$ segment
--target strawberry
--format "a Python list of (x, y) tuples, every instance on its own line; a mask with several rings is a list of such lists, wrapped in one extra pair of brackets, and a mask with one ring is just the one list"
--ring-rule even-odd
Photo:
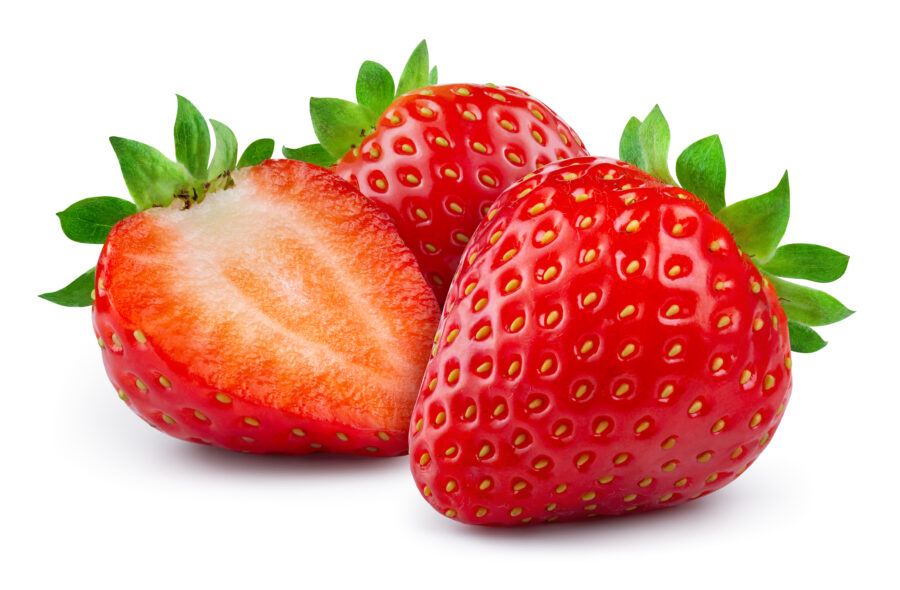
[(679, 157), (677, 172), (685, 188), (677, 187), (667, 170), (668, 127), (657, 107), (645, 121), (632, 120), (623, 137), (622, 154), (648, 169), (653, 176), (626, 162), (600, 157), (575, 158), (551, 164), (504, 190), (470, 240), (458, 276), (453, 280), (413, 417), (410, 435), (410, 466), (420, 492), (440, 513), (466, 523), (505, 525), (621, 514), (673, 506), (709, 494), (737, 478), (766, 447), (778, 427), (791, 392), (791, 351), (812, 351), (824, 344), (810, 326), (838, 321), (852, 312), (824, 293), (783, 280), (775, 275), (830, 281), (842, 275), (848, 258), (825, 247), (801, 244), (777, 247), (788, 221), (788, 175), (770, 193), (724, 207), (724, 158), (716, 135), (693, 144)]
[(395, 89), (393, 79), (387, 69), (367, 60), (360, 69), (357, 84), (358, 105), (338, 99), (312, 98), (309, 106), (315, 130), (321, 143), (294, 150), (285, 148), (285, 156), (328, 166), (337, 161), (334, 170), (387, 211), (415, 256), (427, 280), (442, 303), (466, 243), (489, 206), (505, 187), (534, 169), (563, 158), (588, 155), (579, 137), (551, 108), (517, 88), (469, 84), (436, 85), (436, 67), (429, 75), (427, 46), (424, 41), (414, 51)]
[[(176, 131), (177, 165), (143, 144), (112, 138), (136, 206), (122, 200), (86, 200), (60, 215), (65, 231), (77, 239), (82, 228), (94, 229), (117, 206), (120, 217), (105, 238), (93, 282), (93, 323), (107, 372), (122, 401), (152, 426), (180, 439), (246, 452), (303, 454), (319, 450), (370, 455), (394, 455), (406, 453), (408, 421), (438, 317), (437, 303), (388, 217), (347, 182), (320, 167), (290, 160), (265, 160), (266, 149), (235, 167), (235, 141), (220, 123), (213, 124), (227, 154), (218, 160), (224, 163), (207, 174), (208, 144), (205, 119), (181, 97)], [(89, 304), (91, 298), (76, 288), (44, 296), (53, 302)], [(188, 176), (204, 182), (172, 183)], [(196, 145), (207, 147), (195, 158)]]

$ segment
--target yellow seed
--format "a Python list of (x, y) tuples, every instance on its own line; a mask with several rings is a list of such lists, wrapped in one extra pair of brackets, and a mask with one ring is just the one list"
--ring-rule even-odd
[(717, 292), (718, 291), (724, 290), (725, 286), (725, 282), (719, 281), (715, 283), (714, 288)]
[(446, 338), (446, 342), (447, 344), (451, 344), (456, 338), (459, 332), (459, 329), (452, 329), (448, 334)]
[(581, 193), (576, 195), (574, 193), (573, 195), (575, 202), (582, 202), (590, 198), (591, 196), (590, 194), (586, 193)]
[(418, 207), (415, 211), (415, 215), (421, 219), (426, 220), (428, 219), (428, 215), (426, 211)]
[(293, 428), (291, 432), (295, 435), (301, 437), (307, 436), (306, 435), (305, 431), (299, 428)]
[(502, 235), (503, 231), (502, 230), (498, 230), (492, 234), (488, 242), (492, 245), (496, 244), (496, 243)]
[(436, 415), (435, 420), (435, 425), (439, 425), (443, 423), (446, 419), (446, 413), (443, 411), (441, 411)]
[(601, 477), (596, 481), (601, 484), (605, 485), (611, 482), (615, 479), (615, 476), (609, 475)]
[(712, 455), (712, 453), (708, 451), (701, 454), (697, 457), (697, 461), (701, 463), (703, 463), (707, 462), (711, 459)]
[(544, 508), (548, 511), (554, 511), (557, 506), (557, 504), (556, 503), (553, 503), (549, 504)]
[(419, 184), (419, 178), (412, 174), (407, 174), (406, 177), (407, 182), (411, 184), (415, 184), (415, 185)]
[(490, 478), (486, 478), (481, 481), (479, 485), (479, 489), (484, 490), (490, 487), (492, 483), (492, 481)]
[(197, 420), (204, 421), (204, 422), (208, 420), (208, 417), (204, 414), (198, 410), (194, 410), (193, 414)]
[(758, 331), (763, 328), (764, 323), (762, 319), (760, 318), (755, 318), (752, 327), (754, 331)]
[(633, 219), (627, 224), (625, 230), (629, 233), (633, 233), (637, 232), (640, 228), (640, 222)]
[[(624, 199), (624, 203), (625, 205), (629, 205), (633, 204), (636, 200), (636, 195), (632, 193), (630, 194), (625, 196)], [(631, 185), (624, 185), (622, 188), (626, 190), (631, 187), (629, 186)]]
[(380, 151), (376, 148), (372, 148), (369, 153), (369, 156), (373, 159), (377, 159), (380, 155)]
[(407, 143), (408, 144), (404, 144), (401, 146), (401, 150), (405, 153), (412, 153), (415, 151), (413, 146), (412, 145)]
[(514, 507), (514, 508), (510, 510), (509, 514), (513, 517), (519, 516), (523, 511), (523, 508), (519, 507)]
[(739, 445), (732, 453), (730, 458), (735, 459), (739, 457), (743, 452), (743, 447)]
[(577, 389), (574, 395), (576, 399), (579, 399), (584, 396), (587, 391), (588, 387), (586, 385), (582, 384), (577, 388)]
[(524, 481), (520, 481), (522, 480), (516, 482), (513, 486), (513, 490), (516, 491), (520, 491), (526, 488), (528, 484)]
[(465, 87), (461, 87), (457, 89), (456, 88), (456, 93), (461, 95), (466, 96), (470, 95), (470, 91), (466, 88)]
[(378, 179), (375, 181), (375, 185), (378, 189), (382, 190), (386, 189), (387, 185), (386, 181), (383, 179)]
[(426, 465), (430, 460), (430, 455), (426, 452), (420, 456), (419, 464), (422, 466)]
[(476, 332), (475, 339), (478, 340), (482, 340), (489, 336), (491, 332), (491, 327), (486, 325), (482, 327)]
[(449, 480), (445, 486), (445, 490), (448, 492), (452, 492), (456, 489), (457, 485), (456, 481), (451, 479), (452, 480)]
[(711, 429), (713, 433), (715, 433), (719, 432), (724, 429), (725, 424), (724, 420), (720, 419), (713, 425), (712, 429)]
[(647, 477), (638, 482), (639, 487), (646, 487), (650, 485), (653, 481), (653, 478)]
[(540, 398), (537, 398), (532, 401), (528, 404), (528, 408), (534, 410), (539, 408), (544, 404), (544, 400)]
[(568, 140), (567, 136), (562, 133), (559, 133), (559, 135), (564, 144), (567, 145), (569, 144), (569, 140)]
[(111, 338), (112, 338), (114, 345), (118, 347), (122, 347), (122, 344), (118, 337), (116, 333), (113, 333)]
[(682, 352), (682, 345), (679, 343), (677, 343), (672, 346), (668, 352), (668, 357), (672, 357), (676, 356)]
[(524, 316), (519, 316), (514, 319), (510, 326), (510, 331), (514, 332), (518, 331), (523, 326), (524, 322)]
[(627, 274), (632, 274), (637, 271), (640, 267), (640, 262), (636, 260), (632, 260), (627, 266), (625, 270)]
[(429, 243), (425, 243), (424, 245), (425, 249), (432, 253), (436, 252), (437, 250), (436, 246), (433, 245)]
[(162, 414), (161, 416), (162, 418), (166, 423), (171, 425), (171, 424), (175, 423), (175, 419), (170, 416), (166, 414)]
[(127, 395), (124, 390), (120, 389), (117, 392), (118, 396), (122, 401), (126, 401), (126, 403), (129, 399)]
[(486, 515), (488, 511), (485, 507), (481, 507), (476, 510), (476, 517), (480, 518)]
[(506, 97), (501, 94), (497, 93), (494, 93), (490, 95), (490, 96), (495, 99), (502, 102), (506, 102)]
[(583, 453), (577, 457), (576, 462), (576, 466), (580, 467), (587, 463), (590, 458), (590, 457), (587, 453)]
[(602, 434), (610, 425), (609, 421), (605, 420), (601, 420), (595, 427), (594, 433), (598, 435)]
[(536, 460), (532, 466), (536, 469), (541, 469), (546, 468), (550, 461), (544, 458), (540, 459)]
[(429, 390), (434, 391), (435, 388), (437, 383), (437, 378), (435, 377), (430, 381), (428, 386)]
[(542, 373), (546, 373), (547, 372), (551, 369), (553, 365), (553, 361), (549, 358), (544, 360), (540, 368), (540, 372)]
[(536, 215), (546, 209), (546, 205), (543, 203), (537, 203), (528, 209), (529, 215)]
[(506, 405), (503, 403), (499, 403), (495, 408), (493, 412), (494, 417), (498, 417), (503, 414), (506, 410)]
[(525, 196), (533, 190), (532, 188), (526, 188), (519, 193), (516, 198), (519, 199), (523, 198)]
[(724, 361), (721, 357), (715, 357), (712, 361), (710, 366), (711, 370), (715, 372), (722, 368)]
[(769, 438), (769, 433), (765, 433), (763, 437), (761, 439), (759, 443), (759, 446), (763, 446), (768, 442)]
[(546, 316), (546, 323), (548, 326), (554, 324), (558, 320), (560, 315), (558, 311), (553, 310)]
[(505, 119), (500, 121), (500, 125), (505, 129), (509, 131), (514, 131), (515, 127), (512, 123)]
[(492, 367), (492, 363), (490, 361), (486, 361), (480, 365), (476, 368), (476, 372), (480, 374), (485, 373), (490, 371)]
[(345, 433), (339, 432), (337, 434), (336, 432), (336, 437), (340, 439), (341, 441), (346, 442), (349, 440), (347, 435)]
[(584, 260), (589, 263), (593, 261), (596, 257), (597, 253), (595, 249), (590, 249), (585, 253)]
[(683, 478), (677, 481), (673, 484), (677, 487), (683, 487), (688, 482), (687, 478)]
[(792, 368), (792, 358), (790, 357), (786, 357), (784, 363), (787, 370), (790, 371)]
[(715, 474), (711, 474), (706, 480), (707, 483), (711, 483), (718, 479), (718, 474), (714, 473)]
[(562, 179), (565, 181), (572, 181), (578, 178), (577, 174), (570, 172), (568, 172), (563, 174)]
[(710, 243), (709, 248), (710, 251), (715, 252), (719, 250), (721, 245), (720, 246), (720, 242), (716, 240)]
[(458, 178), (458, 174), (454, 169), (450, 168), (445, 168), (443, 171), (443, 175), (449, 178), (453, 178), (454, 179)]
[(136, 341), (140, 343), (146, 343), (147, 339), (143, 332), (139, 330), (135, 330), (137, 331), (134, 331), (133, 335)]
[(259, 426), (260, 423), (258, 419), (251, 417), (246, 417), (245, 416), (244, 421), (247, 425), (254, 426), (254, 427)]
[(488, 303), (488, 299), (486, 298), (482, 298), (477, 301), (473, 307), (474, 311), (478, 312), (482, 310), (487, 304)]
[(634, 305), (629, 304), (624, 308), (620, 311), (619, 316), (620, 318), (624, 318), (629, 316), (635, 313), (636, 309)]
[(635, 347), (633, 343), (629, 343), (621, 350), (620, 355), (621, 357), (625, 358), (629, 356), (635, 351)]
[(544, 281), (548, 281), (553, 279), (557, 275), (558, 271), (557, 267), (551, 266), (544, 271), (543, 276)]
[(105, 349), (105, 344), (102, 339), (98, 337), (97, 340), (98, 344), (101, 349)]
[(467, 297), (473, 291), (477, 284), (476, 282), (471, 282), (466, 286), (464, 290), (464, 293)]
[(389, 117), (389, 121), (393, 124), (395, 125), (401, 122), (400, 117), (395, 114)]
[(509, 293), (510, 292), (515, 291), (520, 285), (520, 281), (517, 279), (512, 279), (506, 284), (505, 288), (505, 292)]
[(667, 384), (660, 393), (660, 397), (664, 399), (669, 397), (670, 396), (674, 393), (674, 386), (671, 384)]
[(527, 440), (527, 436), (524, 434), (518, 434), (512, 443), (516, 446), (520, 446)]
[(662, 466), (662, 470), (665, 472), (670, 472), (676, 468), (677, 466), (677, 462), (673, 461), (669, 461), (671, 462), (668, 462)]
[(750, 424), (751, 427), (755, 427), (761, 423), (762, 419), (762, 417), (760, 413), (756, 413), (751, 419)]
[(472, 148), (476, 151), (480, 153), (486, 153), (487, 149), (484, 145), (479, 142), (475, 142), (472, 144)]
[(731, 321), (730, 317), (726, 316), (721, 316), (723, 317), (720, 317), (717, 323), (717, 328), (722, 328), (728, 326), (731, 322)]
[(669, 307), (665, 313), (666, 318), (667, 317), (671, 317), (679, 313), (680, 309), (680, 305), (674, 304)]
[(508, 369), (507, 374), (511, 376), (515, 374), (519, 371), (521, 364), (519, 361), (513, 361), (510, 365)]
[(591, 217), (586, 217), (579, 223), (579, 227), (583, 229), (589, 228), (592, 224), (593, 222), (593, 218)]
[(673, 265), (668, 272), (668, 276), (673, 278), (677, 276), (681, 273), (681, 267), (678, 265)]
[(172, 384), (171, 383), (165, 376), (160, 376), (158, 380), (161, 385), (166, 388), (170, 388)]
[(522, 162), (521, 158), (516, 154), (511, 152), (509, 152), (506, 156), (508, 160), (515, 164), (521, 164)]
[(702, 409), (703, 405), (701, 401), (699, 400), (695, 400), (689, 408), (688, 412), (690, 413), (688, 414), (694, 414), (698, 412)]
[(628, 494), (622, 499), (626, 502), (630, 502), (636, 499), (638, 495), (634, 494)]
[(752, 375), (751, 371), (746, 369), (742, 372), (740, 379), (740, 384), (743, 385), (747, 383), (750, 379)]
[(773, 388), (775, 384), (775, 379), (773, 375), (767, 374), (764, 379), (763, 388), (766, 390)]
[(454, 518), (457, 514), (455, 510), (453, 509), (448, 509), (445, 511), (445, 515), (450, 518)]
[(590, 491), (585, 493), (581, 496), (581, 500), (584, 501), (590, 501), (596, 498), (596, 492)]
[(451, 383), (455, 383), (458, 379), (459, 375), (459, 371), (458, 369), (454, 369), (452, 370), (451, 370), (447, 378), (448, 383), (453, 384)]
[(432, 117), (434, 113), (431, 109), (427, 107), (422, 107), (419, 111), (420, 114), (425, 117)]
[(536, 109), (532, 109), (531, 112), (535, 117), (541, 121), (543, 121), (544, 117), (541, 112)]
[(620, 465), (624, 463), (629, 459), (629, 455), (626, 453), (621, 453), (614, 458), (614, 462), (616, 465)]
[(674, 436), (668, 438), (663, 442), (661, 446), (664, 450), (668, 450), (674, 447), (677, 441), (677, 440)]
[(776, 416), (780, 415), (783, 412), (784, 408), (784, 403), (781, 403), (779, 407), (776, 412)]
[(471, 111), (465, 110), (462, 114), (463, 118), (467, 120), (472, 121), (476, 120), (476, 116)]
[(680, 223), (676, 223), (673, 227), (671, 231), (672, 235), (677, 236), (682, 234), (683, 232), (683, 225)]
[(490, 176), (486, 174), (482, 174), (480, 177), (482, 183), (486, 185), (491, 187), (496, 186), (496, 181)]
[(641, 421), (635, 428), (635, 432), (639, 434), (644, 432), (645, 431), (650, 427), (650, 423), (647, 421)]
[(543, 144), (543, 138), (539, 132), (535, 130), (531, 132), (533, 137), (539, 144)]
[(135, 379), (135, 384), (139, 390), (143, 391), (147, 391), (148, 390), (148, 386), (140, 379)]
[(673, 496), (673, 494), (672, 493), (668, 493), (666, 494), (660, 498), (660, 502), (666, 502), (672, 498)]
[(627, 383), (622, 383), (616, 390), (614, 394), (616, 397), (620, 397), (626, 394), (630, 389), (630, 385)]
[(513, 248), (503, 254), (502, 259), (505, 262), (509, 260), (517, 253), (517, 249)]

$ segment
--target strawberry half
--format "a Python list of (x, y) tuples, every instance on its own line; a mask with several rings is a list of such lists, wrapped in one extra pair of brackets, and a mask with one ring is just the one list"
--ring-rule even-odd
[[(679, 179), (711, 203), (622, 161), (605, 158), (577, 158), (549, 165), (506, 190), (493, 206), (468, 245), (459, 273), (452, 283), (409, 433), (411, 469), (421, 494), (441, 513), (467, 523), (506, 525), (611, 515), (673, 506), (713, 492), (737, 478), (765, 448), (778, 427), (792, 388), (790, 338), (800, 352), (816, 348), (811, 326), (840, 320), (852, 313), (828, 295), (776, 278), (773, 268), (795, 277), (832, 280), (844, 272), (847, 257), (819, 246), (777, 246), (786, 226), (789, 194), (786, 176), (774, 191), (724, 208), (724, 161), (717, 137), (698, 141), (679, 158)], [(667, 177), (668, 128), (657, 108), (643, 123), (634, 119), (623, 139), (623, 152), (634, 151), (660, 178)]]
[(578, 135), (548, 106), (517, 88), (467, 84), (436, 85), (436, 68), (429, 72), (427, 47), (424, 41), (414, 51), (395, 90), (392, 75), (381, 65), (368, 61), (361, 66), (357, 83), (358, 105), (338, 99), (312, 98), (309, 106), (315, 130), (321, 143), (297, 149), (284, 149), (285, 156), (324, 165), (336, 164), (334, 170), (386, 210), (399, 229), (400, 235), (415, 254), (424, 275), (442, 303), (463, 250), (480, 219), (504, 188), (530, 171), (557, 160), (587, 154)]
[[(96, 270), (93, 319), (107, 372), (121, 399), (149, 424), (177, 438), (247, 452), (301, 454), (320, 450), (371, 455), (396, 455), (406, 452), (408, 422), (438, 317), (437, 303), (388, 217), (347, 182), (320, 167), (289, 160), (270, 160), (217, 177), (218, 190), (185, 189), (167, 206), (151, 207), (118, 220), (107, 236)], [(62, 216), (65, 228), (90, 213), (90, 202)], [(126, 175), (132, 160), (122, 161)]]

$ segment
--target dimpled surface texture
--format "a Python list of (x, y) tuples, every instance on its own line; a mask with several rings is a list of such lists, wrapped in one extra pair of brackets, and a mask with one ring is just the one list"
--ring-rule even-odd
[(577, 158), (547, 166), (507, 190), (494, 205), (468, 245), (458, 276), (454, 279), (413, 416), (410, 437), (411, 468), (420, 492), (440, 513), (467, 523), (506, 525), (619, 514), (671, 506), (705, 495), (731, 482), (755, 460), (778, 426), (791, 389), (790, 354), (785, 315), (774, 291), (703, 202), (679, 188), (663, 185), (628, 164), (605, 158)]
[(387, 216), (342, 179), (324, 169), (295, 161), (270, 161), (235, 173), (235, 187), (208, 195), (205, 200), (184, 210), (178, 205), (147, 210), (122, 221), (111, 232), (98, 261), (93, 320), (108, 375), (125, 403), (150, 425), (178, 438), (240, 451), (299, 454), (322, 451), (392, 456), (406, 452), (408, 421), (439, 314), (436, 301)]
[(492, 202), (507, 186), (538, 167), (560, 159), (587, 154), (578, 136), (546, 105), (515, 88), (462, 84), (451, 84), (423, 88), (401, 96), (381, 116), (377, 128), (337, 164), (336, 173), (358, 186), (361, 192), (381, 205), (395, 222), (403, 239), (414, 253), (427, 280), (442, 303), (463, 250), (476, 226)]

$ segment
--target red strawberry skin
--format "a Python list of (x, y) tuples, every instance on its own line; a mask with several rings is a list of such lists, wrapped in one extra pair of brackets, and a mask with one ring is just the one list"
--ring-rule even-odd
[(146, 210), (117, 224), (108, 237), (98, 262), (93, 319), (108, 375), (125, 403), (150, 425), (178, 438), (244, 452), (301, 454), (318, 451), (394, 456), (406, 452), (408, 421), (438, 317), (437, 303), (387, 216), (345, 181), (321, 168), (296, 161), (271, 161), (234, 173), (235, 185), (185, 209), (176, 206)]
[(588, 155), (578, 135), (547, 106), (517, 88), (462, 84), (427, 86), (399, 97), (383, 114), (376, 129), (336, 165), (335, 171), (384, 208), (396, 224), (404, 241), (414, 253), (427, 280), (442, 303), (463, 250), (484, 213), (504, 188), (536, 168), (563, 158)]
[(791, 390), (790, 355), (786, 317), (774, 290), (702, 201), (679, 188), (666, 186), (626, 163), (604, 158), (579, 158), (549, 165), (508, 189), (495, 203), (468, 245), (459, 274), (451, 285), (434, 350), (413, 415), (410, 437), (411, 469), (421, 494), (441, 513), (466, 523), (505, 525), (621, 514), (676, 505), (715, 491), (735, 479), (755, 460), (776, 431)]

